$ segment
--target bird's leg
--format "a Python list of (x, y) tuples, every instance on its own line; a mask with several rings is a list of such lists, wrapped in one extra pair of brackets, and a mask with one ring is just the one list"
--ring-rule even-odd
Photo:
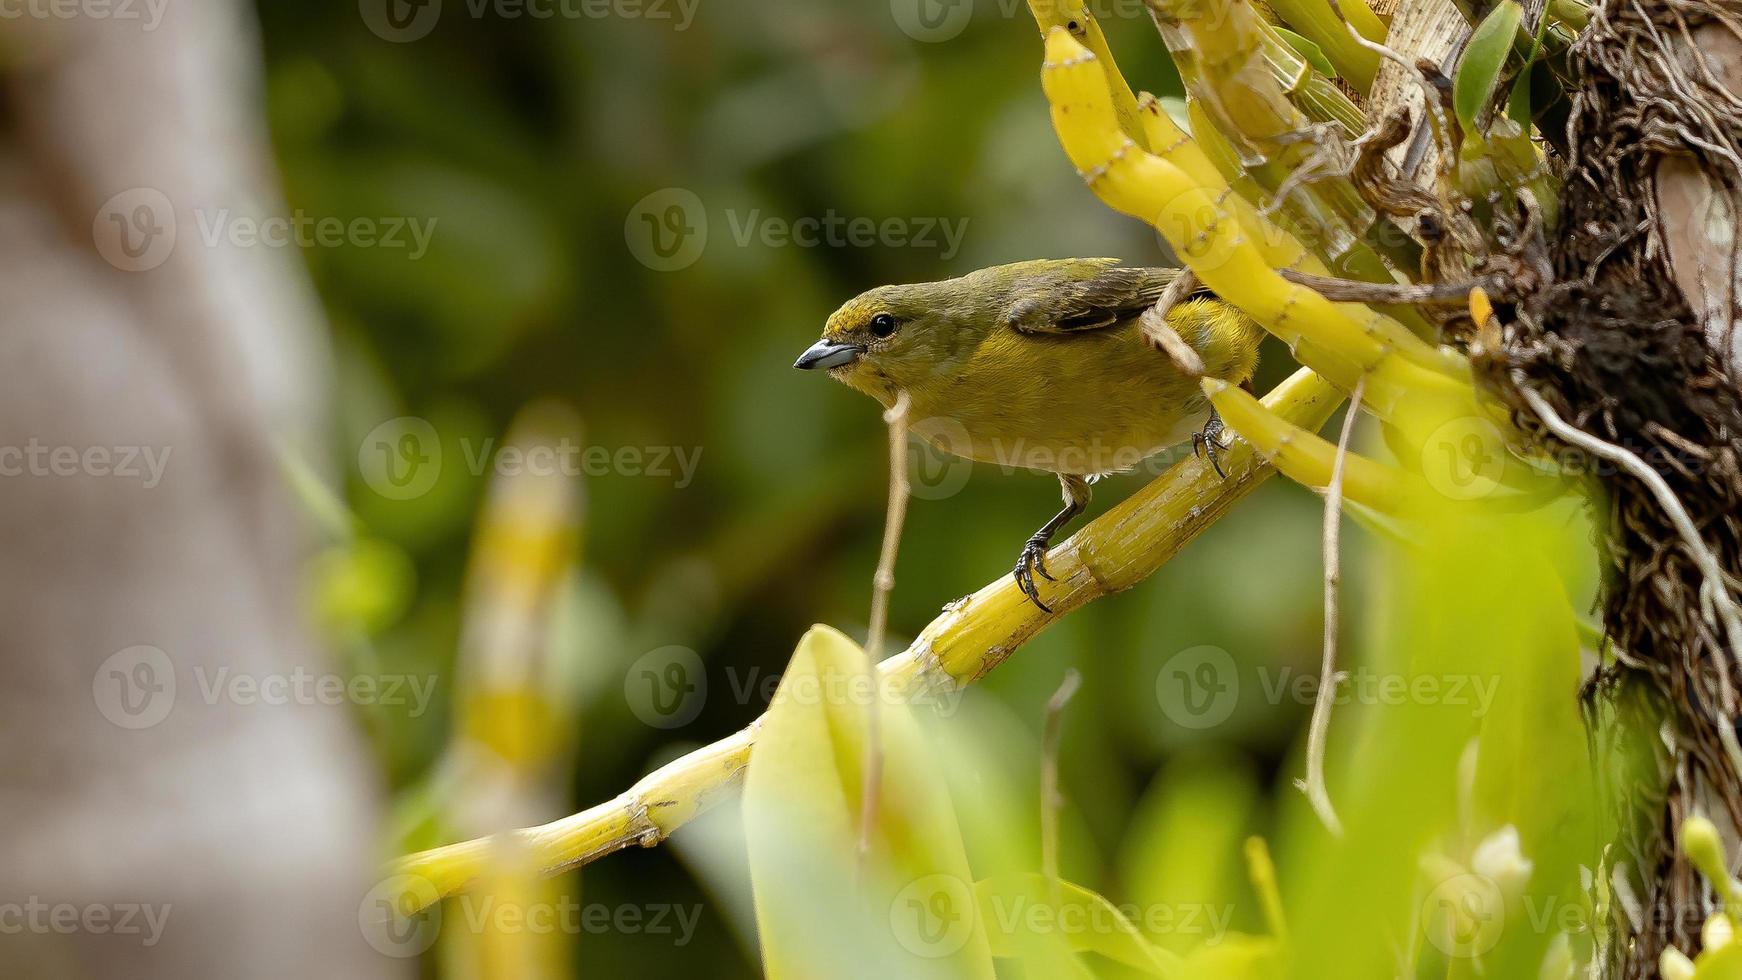
[(1226, 427), (1218, 414), (1213, 407), (1203, 429), (1192, 437), (1194, 452), (1201, 452), (1211, 463), (1219, 477), (1227, 478), (1220, 464), (1219, 459), (1220, 451), (1229, 447), (1221, 441), (1221, 436)]
[(1052, 613), (1051, 609), (1040, 600), (1032, 575), (1037, 570), (1047, 581), (1056, 581), (1046, 568), (1045, 557), (1051, 538), (1064, 526), (1085, 509), (1091, 497), (1091, 491), (1087, 481), (1079, 477), (1061, 474), (1059, 478), (1064, 496), (1065, 506), (1028, 539), (1014, 568), (1013, 575), (1022, 592), (1042, 611)]

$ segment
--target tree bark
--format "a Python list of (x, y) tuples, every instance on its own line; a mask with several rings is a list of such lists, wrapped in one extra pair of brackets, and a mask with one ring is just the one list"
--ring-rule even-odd
[[(203, 240), (200, 222), (223, 209), (280, 208), (259, 128), (257, 38), (240, 4), (137, 4), (135, 17), (61, 19), (27, 16), (6, 21), (8, 106), (0, 116), (0, 624), (0, 836), (0, 900), (38, 913), (0, 945), (0, 974), (25, 977), (240, 978), (385, 976), (393, 963), (371, 950), (358, 924), (359, 904), (371, 884), (378, 800), (363, 746), (341, 706), (267, 703), (229, 693), (224, 683), (332, 672), (301, 624), (298, 577), (307, 539), (278, 471), (277, 446), (314, 447), (326, 379), (323, 332), (294, 253)], [(76, 922), (49, 910), (75, 908)]]

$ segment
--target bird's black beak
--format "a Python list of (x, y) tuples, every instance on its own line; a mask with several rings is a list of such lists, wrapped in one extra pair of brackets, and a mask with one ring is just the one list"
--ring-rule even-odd
[(794, 363), (795, 368), (803, 370), (832, 368), (849, 364), (856, 360), (864, 351), (863, 347), (823, 339), (810, 346)]

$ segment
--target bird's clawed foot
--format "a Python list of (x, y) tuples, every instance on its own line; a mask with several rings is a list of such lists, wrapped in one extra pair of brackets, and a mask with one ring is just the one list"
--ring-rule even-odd
[(1053, 612), (1039, 597), (1038, 590), (1033, 577), (1035, 570), (1048, 581), (1056, 581), (1046, 567), (1045, 560), (1048, 544), (1047, 538), (1037, 534), (1028, 539), (1015, 565), (1013, 575), (1021, 591), (1041, 610), (1048, 613)]
[(1225, 426), (1217, 413), (1213, 409), (1201, 432), (1194, 434), (1192, 440), (1194, 453), (1198, 453), (1206, 457), (1219, 477), (1226, 479), (1226, 475), (1219, 461), (1221, 451), (1228, 448), (1228, 444), (1221, 441)]

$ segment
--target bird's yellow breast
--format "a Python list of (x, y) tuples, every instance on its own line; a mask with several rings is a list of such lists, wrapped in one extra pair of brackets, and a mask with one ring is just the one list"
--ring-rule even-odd
[[(1130, 469), (1151, 455), (1189, 439), (1206, 422), (1210, 408), (1196, 380), (1181, 372), (1167, 355), (1150, 347), (1134, 319), (1112, 327), (1072, 334), (1036, 335), (993, 329), (964, 361), (909, 388), (913, 429), (943, 451), (1003, 467), (1087, 476)], [(1208, 375), (1237, 383), (1250, 377), (1256, 361), (1257, 328), (1236, 311), (1214, 300), (1179, 305), (1169, 314), (1170, 323), (1203, 358)]]

